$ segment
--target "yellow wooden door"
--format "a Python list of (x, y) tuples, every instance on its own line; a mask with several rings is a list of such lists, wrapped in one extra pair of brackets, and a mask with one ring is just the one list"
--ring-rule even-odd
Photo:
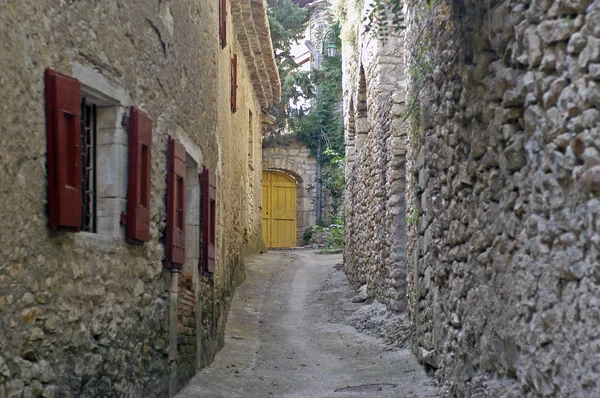
[(296, 209), (296, 181), (291, 177), (281, 172), (269, 171), (264, 171), (262, 184), (263, 192), (262, 196), (263, 200), (262, 225), (263, 239), (269, 248), (296, 247), (297, 210)]

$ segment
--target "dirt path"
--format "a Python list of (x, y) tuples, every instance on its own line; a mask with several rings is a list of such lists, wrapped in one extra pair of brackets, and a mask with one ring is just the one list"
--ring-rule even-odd
[(274, 251), (249, 259), (247, 280), (236, 292), (227, 324), (224, 347), (211, 366), (201, 371), (177, 397), (337, 397), (438, 397), (430, 377), (426, 375), (408, 349), (392, 350), (379, 340), (358, 332), (343, 321), (361, 305), (351, 303), (349, 298), (353, 293), (349, 290), (345, 276), (333, 267), (341, 261), (341, 255), (317, 255), (308, 250)]

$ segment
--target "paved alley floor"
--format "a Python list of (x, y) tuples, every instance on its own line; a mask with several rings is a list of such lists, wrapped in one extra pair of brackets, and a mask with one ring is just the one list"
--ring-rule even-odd
[(176, 397), (337, 397), (437, 397), (438, 393), (431, 378), (426, 374), (408, 349), (392, 349), (379, 340), (360, 333), (343, 321), (347, 316), (362, 305), (349, 301), (354, 294), (349, 288), (344, 274), (334, 266), (341, 262), (341, 255), (316, 255), (313, 250), (272, 251), (253, 257), (248, 261), (246, 282), (238, 288), (232, 303), (225, 334), (225, 345), (211, 366), (201, 371)]

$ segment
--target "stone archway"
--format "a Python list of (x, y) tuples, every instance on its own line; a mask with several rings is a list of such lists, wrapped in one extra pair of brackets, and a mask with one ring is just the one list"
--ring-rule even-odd
[(297, 191), (296, 195), (297, 211), (297, 245), (302, 247), (303, 243), (302, 238), (305, 230), (310, 227), (316, 225), (316, 173), (317, 169), (316, 164), (316, 158), (310, 156), (310, 150), (302, 143), (298, 141), (294, 141), (288, 145), (268, 147), (263, 148), (263, 171), (270, 170), (283, 172), (293, 177), (297, 182)]

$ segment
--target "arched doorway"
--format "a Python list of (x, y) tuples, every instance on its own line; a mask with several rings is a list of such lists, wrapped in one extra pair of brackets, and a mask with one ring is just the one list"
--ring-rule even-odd
[(263, 172), (262, 189), (262, 227), (263, 239), (269, 248), (296, 247), (297, 212), (296, 201), (296, 181), (290, 176), (281, 172), (268, 170)]

